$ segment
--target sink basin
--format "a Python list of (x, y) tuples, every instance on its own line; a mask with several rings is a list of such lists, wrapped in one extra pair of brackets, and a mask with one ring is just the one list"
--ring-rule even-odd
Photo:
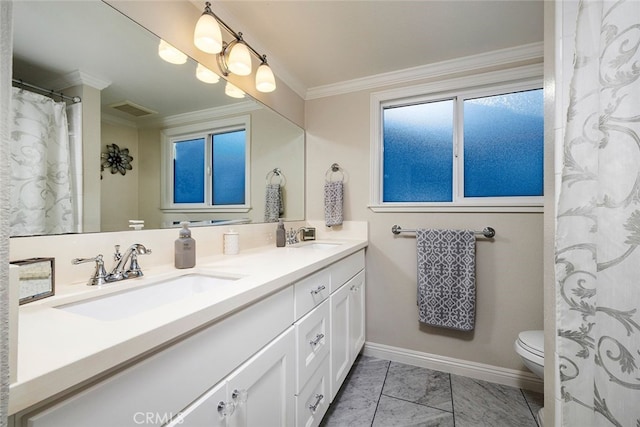
[(331, 249), (336, 247), (340, 245), (340, 243), (318, 242), (304, 242), (292, 246), (292, 247), (299, 248), (303, 248), (321, 250)]
[(58, 306), (54, 308), (100, 320), (117, 320), (129, 317), (151, 309), (189, 297), (214, 290), (226, 285), (238, 279), (237, 277), (224, 277), (193, 273), (161, 281), (139, 288), (124, 291), (89, 300)]

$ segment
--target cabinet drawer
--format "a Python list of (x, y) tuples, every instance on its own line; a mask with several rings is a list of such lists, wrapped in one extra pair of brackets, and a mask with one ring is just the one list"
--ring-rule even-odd
[(297, 375), (296, 392), (299, 392), (304, 385), (329, 353), (330, 337), (330, 310), (329, 301), (326, 300), (296, 323)]
[(361, 250), (336, 263), (330, 267), (331, 277), (331, 293), (335, 292), (340, 287), (364, 268), (365, 264), (364, 250)]
[(329, 269), (323, 269), (295, 283), (294, 287), (295, 303), (295, 318), (299, 319), (307, 313), (314, 307), (322, 302), (329, 296), (331, 287), (330, 283), (331, 277)]
[(329, 357), (325, 357), (321, 364), (311, 377), (300, 393), (296, 397), (296, 427), (315, 427), (319, 425), (329, 406), (329, 394), (330, 372)]
[(201, 395), (293, 323), (293, 290), (289, 287), (224, 319), (131, 367), (45, 410), (27, 418), (30, 427), (65, 427), (74, 426), (111, 427), (116, 426), (123, 427), (140, 425), (140, 419), (152, 414), (155, 420), (163, 420), (186, 407), (195, 397)]

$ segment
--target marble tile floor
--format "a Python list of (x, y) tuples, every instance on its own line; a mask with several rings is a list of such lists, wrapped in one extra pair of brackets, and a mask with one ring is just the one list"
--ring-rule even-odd
[(321, 427), (357, 427), (361, 426), (390, 427), (407, 427), (412, 426), (437, 427), (538, 427), (535, 415), (543, 404), (542, 394), (441, 372), (360, 355), (321, 423)]

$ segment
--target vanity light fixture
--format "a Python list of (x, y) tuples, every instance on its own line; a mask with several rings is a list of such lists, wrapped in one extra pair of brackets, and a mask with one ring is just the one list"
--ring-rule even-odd
[(230, 97), (237, 98), (243, 98), (245, 97), (245, 93), (240, 89), (231, 83), (227, 81), (225, 88), (225, 94)]
[(186, 63), (187, 59), (187, 55), (180, 51), (170, 44), (165, 41), (161, 39), (158, 48), (158, 53), (161, 58), (166, 61), (170, 63), (179, 65)]
[(220, 76), (201, 64), (198, 63), (196, 70), (196, 77), (201, 81), (205, 83), (212, 84), (216, 83), (220, 80)]
[(210, 3), (206, 2), (205, 10), (197, 22), (194, 33), (194, 43), (197, 48), (207, 53), (216, 54), (221, 52), (223, 42), (220, 27), (218, 23), (218, 18), (213, 13), (210, 8)]
[(266, 55), (263, 55), (261, 64), (258, 68), (256, 72), (256, 86), (257, 90), (261, 92), (266, 93), (274, 91), (276, 87), (275, 78), (273, 73), (266, 60)]
[[(224, 76), (228, 76), (231, 73), (242, 76), (250, 75), (252, 71), (251, 54), (255, 55), (261, 63), (256, 74), (256, 89), (261, 92), (273, 92), (276, 87), (275, 77), (266, 60), (266, 55), (261, 55), (249, 44), (242, 37), (242, 32), (237, 33), (210, 10), (211, 3), (206, 1), (204, 11), (196, 25), (194, 33), (194, 43), (197, 48), (205, 52), (218, 55), (218, 63)], [(221, 36), (220, 27), (222, 27), (234, 38), (228, 43), (222, 40)]]

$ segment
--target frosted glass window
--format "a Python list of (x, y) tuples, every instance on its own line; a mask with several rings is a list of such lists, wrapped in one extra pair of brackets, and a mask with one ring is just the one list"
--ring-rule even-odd
[(381, 130), (379, 139), (373, 138), (379, 150), (379, 171), (374, 206), (389, 207), (397, 209), (413, 205), (428, 205), (437, 206), (454, 205), (481, 206), (532, 205), (543, 202), (543, 91), (529, 82), (528, 86), (487, 88), (443, 94), (439, 99), (415, 96), (380, 101)]
[(174, 203), (204, 203), (205, 191), (205, 182), (204, 177), (205, 169), (205, 138), (197, 138), (189, 140), (179, 141), (173, 144), (174, 152), (173, 158), (174, 166)]
[(542, 89), (464, 100), (464, 197), (474, 197), (543, 196), (543, 96)]
[(237, 131), (213, 135), (213, 172), (212, 176), (213, 188), (213, 205), (224, 205), (245, 204), (245, 171), (246, 167), (245, 156), (245, 130)]
[(386, 108), (383, 111), (383, 202), (452, 202), (453, 181), (453, 99), (441, 101)]

